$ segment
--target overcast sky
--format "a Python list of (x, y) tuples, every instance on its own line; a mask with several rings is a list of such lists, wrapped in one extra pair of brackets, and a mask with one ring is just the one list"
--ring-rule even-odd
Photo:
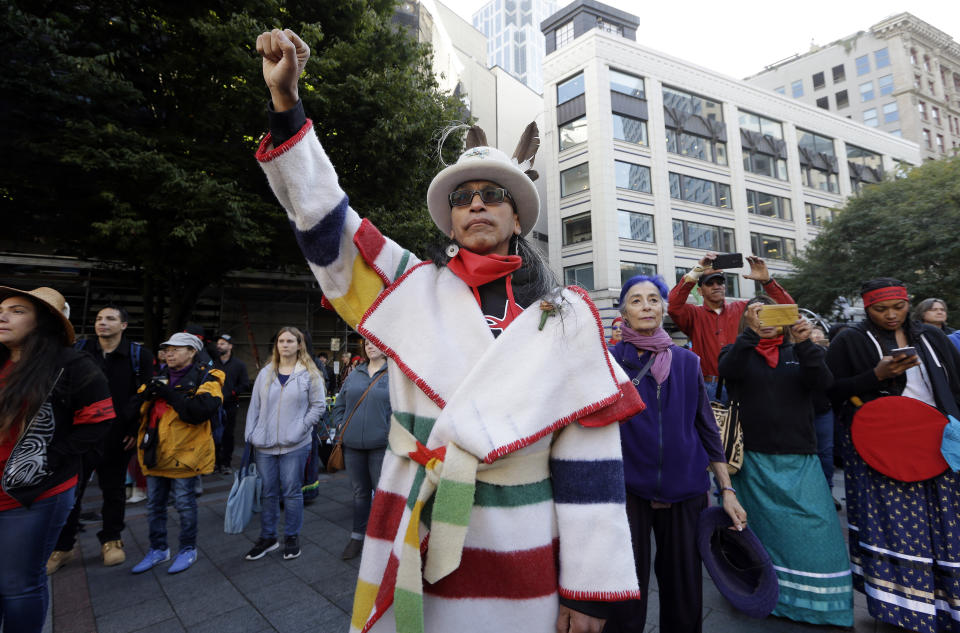
[[(760, 71), (765, 66), (809, 49), (812, 42), (822, 45), (863, 30), (891, 15), (907, 11), (960, 41), (960, 0), (914, 0), (910, 3), (899, 0), (804, 0), (793, 3), (779, 3), (766, 0), (693, 0), (665, 2), (641, 2), (637, 0), (604, 0), (607, 4), (638, 16), (641, 22), (636, 39), (639, 43), (730, 76), (742, 78)], [(486, 4), (488, 0), (439, 0), (469, 21), (474, 12)], [(558, 8), (570, 3), (566, 0), (557, 0)]]

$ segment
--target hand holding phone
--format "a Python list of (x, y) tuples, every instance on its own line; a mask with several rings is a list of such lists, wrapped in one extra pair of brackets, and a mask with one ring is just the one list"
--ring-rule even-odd
[(917, 354), (916, 348), (912, 346), (908, 346), (906, 347), (898, 348), (891, 350), (890, 355), (896, 357), (900, 355), (904, 355), (907, 357), (916, 356)]
[(759, 309), (758, 317), (760, 321), (760, 325), (764, 327), (777, 326), (792, 326), (799, 321), (798, 305), (794, 304), (775, 304), (773, 305), (764, 305)]

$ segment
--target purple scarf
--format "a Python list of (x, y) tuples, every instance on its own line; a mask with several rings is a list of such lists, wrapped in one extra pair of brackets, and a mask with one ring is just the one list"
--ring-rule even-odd
[(672, 359), (672, 349), (673, 342), (669, 334), (660, 326), (651, 336), (643, 335), (625, 324), (622, 330), (623, 341), (632, 345), (639, 351), (650, 351), (657, 355), (650, 372), (658, 384), (662, 384), (669, 376)]

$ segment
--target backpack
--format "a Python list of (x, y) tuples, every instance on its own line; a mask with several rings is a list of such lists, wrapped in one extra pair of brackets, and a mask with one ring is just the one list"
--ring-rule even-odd
[[(140, 364), (142, 344), (130, 341), (130, 346), (129, 355), (131, 360), (132, 370), (138, 386), (139, 386), (140, 370)], [(87, 351), (86, 348), (89, 339), (80, 339), (75, 342), (74, 348), (79, 351)]]

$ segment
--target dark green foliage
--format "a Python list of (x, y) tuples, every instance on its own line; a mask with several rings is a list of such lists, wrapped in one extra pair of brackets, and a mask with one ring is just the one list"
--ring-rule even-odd
[(949, 159), (928, 162), (911, 170), (906, 178), (891, 180), (865, 188), (861, 194), (849, 200), (847, 204), (795, 262), (798, 271), (783, 283), (801, 304), (824, 315), (832, 313), (837, 296), (856, 298), (861, 282), (874, 277), (889, 276), (904, 280), (915, 303), (927, 297), (940, 297), (946, 300), (953, 315), (960, 314), (960, 176), (960, 156)]
[(230, 271), (249, 267), (305, 269), (283, 214), (252, 155), (266, 126), (264, 106), (268, 97), (255, 48), (255, 37), (266, 28), (285, 27), (298, 31), (314, 50), (302, 81), (301, 95), (354, 206), (402, 244), (420, 251), (436, 234), (425, 208), (425, 191), (438, 166), (433, 137), (457, 112), (453, 99), (440, 94), (430, 72), (429, 51), (392, 27), (393, 0), (177, 2), (105, 1), (93, 3), (0, 0), (2, 59), (0, 78), (0, 122), (4, 131), (3, 162), (0, 166), (0, 211), (4, 220), (0, 240), (5, 248), (117, 260), (138, 270), (142, 276), (150, 340), (185, 323), (200, 292)]

